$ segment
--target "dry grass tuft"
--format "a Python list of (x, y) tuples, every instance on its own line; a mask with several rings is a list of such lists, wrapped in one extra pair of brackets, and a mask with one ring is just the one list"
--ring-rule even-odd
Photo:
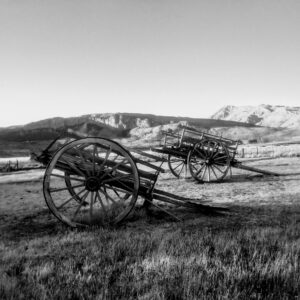
[(87, 231), (72, 230), (36, 238), (26, 238), (15, 242), (9, 241), (0, 241), (1, 267), (0, 299), (26, 298), (37, 299), (57, 298), (62, 299), (127, 299), (131, 298), (148, 299), (163, 299), (236, 298), (243, 299), (256, 298), (261, 299), (296, 298), (300, 292), (300, 246), (300, 206), (294, 205), (287, 207), (280, 206), (259, 208), (236, 207), (235, 211), (240, 213), (230, 217), (199, 217), (183, 223), (167, 223), (152, 224), (136, 219), (118, 229), (93, 228)]

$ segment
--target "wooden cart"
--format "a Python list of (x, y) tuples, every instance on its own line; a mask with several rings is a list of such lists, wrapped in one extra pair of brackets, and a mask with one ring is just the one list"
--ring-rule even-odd
[(160, 147), (152, 148), (153, 151), (167, 155), (168, 164), (170, 170), (175, 177), (179, 177), (186, 173), (188, 168), (193, 178), (199, 182), (205, 182), (222, 181), (231, 170), (232, 167), (251, 171), (269, 175), (280, 175), (277, 173), (267, 171), (244, 165), (235, 158), (240, 141), (229, 139), (215, 135), (199, 131), (191, 127), (183, 126), (181, 133), (175, 133), (171, 131), (165, 131), (164, 136), (163, 145)]
[[(190, 199), (172, 194), (155, 188), (155, 184), (160, 173), (165, 171), (161, 166), (163, 162), (159, 157), (134, 149), (130, 151), (114, 141), (108, 139), (89, 137), (72, 141), (53, 151), (56, 144), (54, 140), (36, 159), (47, 166), (44, 177), (43, 190), (46, 202), (51, 212), (62, 222), (72, 227), (85, 226), (96, 224), (116, 224), (124, 220), (133, 209), (137, 201), (138, 197), (143, 198), (144, 204), (151, 204), (179, 219), (170, 212), (166, 210), (166, 206), (159, 205), (161, 202), (178, 206), (182, 206), (195, 209), (205, 213), (210, 212), (220, 211), (224, 209), (201, 204), (197, 199)], [(158, 163), (151, 163), (142, 157), (158, 161)]]

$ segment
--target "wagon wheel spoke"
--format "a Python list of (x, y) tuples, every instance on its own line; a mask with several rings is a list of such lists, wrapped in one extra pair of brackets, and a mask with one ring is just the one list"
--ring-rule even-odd
[(202, 178), (204, 178), (206, 173), (207, 167), (206, 163), (205, 166), (202, 176)]
[(112, 189), (116, 195), (120, 198), (121, 198), (118, 192), (115, 188), (111, 186)]
[(117, 191), (125, 193), (126, 195), (130, 195), (130, 192), (127, 191), (123, 189), (117, 187), (113, 187), (110, 185), (106, 185), (106, 189), (113, 190), (113, 191)]
[(214, 161), (217, 161), (224, 160), (224, 158), (228, 158), (228, 156), (227, 155), (223, 155), (223, 156), (215, 158)]
[(90, 203), (90, 222), (92, 222), (93, 218), (93, 206), (95, 201), (94, 197), (94, 193), (92, 190), (91, 194)]
[(66, 162), (73, 171), (79, 175), (85, 178), (86, 176), (86, 174), (85, 174), (75, 166), (76, 165), (72, 163), (67, 159), (62, 156), (62, 157), (59, 158)]
[(112, 151), (112, 147), (110, 145), (108, 152), (107, 150), (106, 155), (102, 163), (99, 167), (99, 169), (97, 173), (97, 176), (99, 176), (104, 167), (108, 160), (108, 158)]
[(168, 156), (168, 165), (171, 172), (175, 177), (179, 178), (181, 173), (182, 173), (183, 168), (186, 162), (186, 159), (181, 157), (174, 156), (170, 154)]
[(76, 200), (76, 197), (78, 197), (85, 191), (87, 190), (83, 189), (80, 191), (80, 192), (75, 195), (73, 195), (67, 200), (62, 204), (56, 208), (58, 209), (58, 210), (62, 208), (67, 204), (73, 200)]
[(211, 168), (214, 175), (217, 180), (218, 178), (218, 177), (214, 169), (214, 167), (212, 164)]
[(218, 152), (217, 151), (217, 147), (218, 147), (217, 143), (214, 143), (213, 151), (212, 152), (211, 159), (212, 159), (216, 156)]
[(204, 159), (206, 160), (208, 155), (207, 148), (207, 142), (205, 141), (201, 146), (201, 148), (204, 154)]
[[(84, 181), (86, 180), (81, 178), (68, 176), (68, 180), (69, 179), (75, 181), (86, 182)], [(50, 175), (56, 177), (57, 177), (65, 179), (67, 178), (67, 176), (57, 174), (54, 173)]]
[(74, 214), (73, 215), (72, 220), (75, 220), (76, 217), (79, 212), (85, 201), (85, 200), (90, 192), (88, 191), (86, 191), (86, 192), (82, 198), (82, 199), (77, 208)]
[(213, 154), (212, 159), (216, 157), (217, 156), (219, 152), (218, 151), (218, 147), (219, 147), (217, 143), (216, 142), (215, 146), (214, 150), (215, 148), (214, 156)]
[(212, 154), (211, 147), (211, 141), (208, 141), (207, 143), (206, 152), (207, 156), (206, 156), (208, 160), (210, 158)]
[(103, 214), (107, 217), (105, 218), (108, 218), (108, 214), (104, 204), (100, 195), (99, 191), (96, 191), (95, 202), (96, 202), (97, 197), (99, 201), (103, 212), (105, 213)]
[(207, 166), (208, 174), (208, 182), (210, 182), (210, 166)]
[[(126, 191), (119, 189), (116, 188), (111, 186), (106, 186), (106, 190), (108, 188), (112, 189), (117, 196), (124, 201), (128, 199), (130, 197), (130, 193), (126, 193)], [(118, 191), (121, 192), (125, 193), (124, 194), (124, 196), (121, 196), (118, 192)]]
[(222, 171), (215, 163), (214, 167), (221, 173), (224, 174), (225, 171)]
[(210, 146), (212, 144), (210, 143), (209, 142), (206, 150), (207, 155), (206, 158), (209, 159), (210, 159), (212, 155), (212, 150)]
[(96, 160), (97, 146), (95, 145), (93, 145), (93, 150), (91, 154), (90, 160), (91, 160), (90, 162), (92, 163), (91, 167), (92, 171), (88, 174), (91, 176), (96, 176)]
[(115, 177), (111, 177), (113, 176), (110, 177), (115, 180), (112, 181), (115, 181), (121, 185), (122, 187), (123, 185), (124, 190), (128, 190), (129, 192), (133, 192), (134, 190), (127, 185), (125, 184), (126, 183), (121, 181)]
[(118, 163), (113, 167), (111, 169), (107, 169), (104, 173), (100, 178), (99, 180), (103, 179), (104, 177), (108, 175), (108, 174), (113, 172), (127, 160), (125, 159), (122, 160), (122, 161)]
[(202, 152), (200, 152), (196, 147), (195, 150), (202, 159), (204, 160), (206, 159), (205, 155), (204, 157)]
[[(178, 169), (180, 166), (184, 165), (184, 161), (180, 161), (182, 162), (180, 163), (175, 167), (172, 169), (174, 170)], [(180, 173), (180, 172), (179, 171), (179, 173)]]
[(193, 163), (191, 166), (191, 167), (193, 170), (197, 171), (197, 169), (194, 165)]
[[(65, 188), (53, 188), (49, 189), (50, 193), (60, 192), (61, 191), (65, 191), (69, 189), (68, 187), (63, 187)], [(84, 185), (85, 184), (80, 184), (73, 187), (74, 188), (83, 187)]]
[(182, 166), (179, 173), (180, 175), (182, 171), (185, 165), (186, 164), (182, 164)]
[(198, 176), (206, 165), (207, 164), (203, 163), (200, 168), (196, 173), (195, 176)]
[(112, 160), (109, 161), (111, 162), (115, 162), (119, 156), (119, 154), (116, 154), (112, 159)]
[(117, 205), (117, 202), (109, 195), (108, 194), (105, 188), (103, 189), (100, 188), (100, 192), (105, 196), (107, 203), (110, 202), (107, 200), (109, 200), (115, 205)]
[(85, 169), (89, 177), (90, 175), (91, 177), (91, 173), (88, 167), (89, 162), (90, 163), (86, 158), (84, 154), (83, 155), (84, 146), (80, 147), (79, 145), (79, 147), (75, 147), (73, 148), (77, 154), (78, 154), (85, 166)]
[(172, 166), (173, 171), (178, 174), (182, 173), (180, 172), (182, 171), (177, 172), (182, 165), (184, 165), (184, 162), (182, 161), (176, 165)]

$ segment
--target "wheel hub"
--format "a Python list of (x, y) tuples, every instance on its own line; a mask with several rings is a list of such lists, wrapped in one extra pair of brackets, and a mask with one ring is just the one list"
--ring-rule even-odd
[(86, 180), (85, 185), (86, 189), (89, 191), (96, 191), (100, 189), (100, 183), (97, 177), (90, 177)]
[(211, 165), (212, 163), (213, 162), (209, 159), (205, 160), (205, 162), (206, 165)]

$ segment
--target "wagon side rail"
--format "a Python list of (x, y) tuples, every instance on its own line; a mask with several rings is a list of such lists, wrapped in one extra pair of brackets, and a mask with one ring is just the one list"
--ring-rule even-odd
[(239, 140), (235, 140), (212, 134), (200, 131), (194, 128), (186, 126), (183, 126), (183, 130), (185, 130), (185, 132), (191, 132), (199, 136), (201, 140), (204, 137), (210, 139), (211, 139), (225, 143), (227, 145), (237, 145), (241, 144), (241, 141)]
[[(122, 221), (132, 211), (139, 195), (147, 201), (143, 203), (150, 203), (173, 216), (172, 212), (166, 212), (166, 204), (171, 204), (196, 209), (200, 212), (216, 212), (218, 208), (206, 206), (198, 199), (189, 199), (163, 191), (154, 188), (162, 168), (138, 157), (134, 157), (129, 151), (114, 141), (103, 138), (84, 138), (65, 144), (55, 152), (48, 147), (40, 158), (44, 164), (48, 162), (43, 183), (43, 191), (46, 202), (51, 212), (62, 222), (72, 227), (78, 227), (96, 224), (116, 224)], [(151, 159), (157, 159), (155, 155), (137, 151), (138, 154)]]
[(168, 131), (163, 130), (162, 133), (164, 135), (161, 146), (164, 148), (173, 147), (179, 147), (181, 143), (183, 135), (178, 133), (176, 133), (170, 130)]
[[(235, 156), (236, 155), (238, 146), (241, 144), (241, 140), (235, 140), (212, 134), (200, 131), (194, 128), (186, 126), (183, 126), (183, 133), (184, 131), (183, 137), (183, 141), (187, 141), (189, 143), (193, 143), (194, 145), (203, 140), (203, 139), (212, 140), (214, 141), (223, 143), (227, 149), (232, 160)], [(191, 133), (197, 136), (195, 137), (197, 138), (192, 138), (187, 135), (186, 133)]]
[[(114, 168), (118, 167), (120, 170), (128, 172), (129, 170), (127, 166), (117, 161), (109, 160), (100, 157), (94, 158), (90, 155), (85, 153), (84, 157), (87, 161), (83, 166), (82, 161), (82, 157), (79, 156), (78, 153), (70, 151), (68, 156), (66, 153), (58, 162), (58, 168), (63, 171), (67, 171), (71, 172), (72, 169), (68, 163), (70, 163), (77, 168), (79, 172), (84, 173), (91, 171), (93, 167), (93, 161), (100, 165), (104, 164), (109, 167)], [(138, 170), (140, 177), (150, 180), (156, 180), (157, 174), (153, 173), (155, 172), (162, 173), (166, 171), (160, 167), (137, 158), (133, 157), (134, 161), (149, 168), (153, 170), (154, 172), (143, 170), (140, 167)], [(43, 152), (42, 156), (36, 158), (36, 160), (46, 165), (49, 163), (57, 151), (48, 149)]]

